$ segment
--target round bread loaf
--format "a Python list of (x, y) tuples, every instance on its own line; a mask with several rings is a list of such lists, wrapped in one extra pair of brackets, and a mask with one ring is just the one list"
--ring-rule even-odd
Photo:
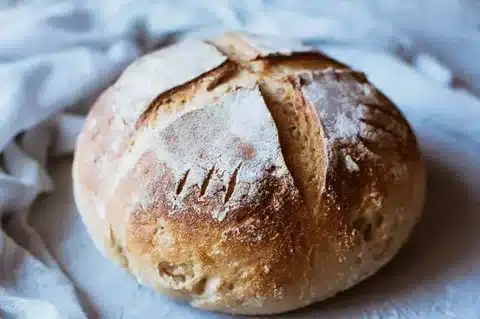
[(276, 39), (245, 34), (231, 33), (212, 41), (187, 40), (144, 56), (129, 66), (116, 83), (101, 96), (90, 111), (78, 140), (73, 167), (74, 192), (77, 206), (97, 247), (132, 273), (139, 282), (166, 294), (187, 300), (195, 307), (236, 314), (270, 314), (288, 311), (322, 300), (348, 288), (371, 275), (392, 258), (405, 241), (420, 215), (424, 198), (425, 178), (423, 163), (415, 137), (400, 111), (360, 73), (308, 47)]

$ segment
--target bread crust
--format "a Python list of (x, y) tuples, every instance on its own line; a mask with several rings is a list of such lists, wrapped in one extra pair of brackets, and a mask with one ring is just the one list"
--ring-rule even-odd
[[(423, 163), (414, 134), (398, 109), (369, 83), (364, 75), (320, 53), (300, 45), (289, 51), (275, 41), (241, 34), (228, 34), (212, 42), (191, 42), (146, 56), (128, 68), (124, 75), (98, 99), (89, 114), (77, 143), (73, 168), (74, 192), (78, 209), (96, 245), (107, 256), (129, 270), (140, 282), (166, 294), (187, 300), (195, 307), (236, 314), (271, 314), (289, 311), (332, 296), (371, 275), (392, 258), (405, 241), (419, 217), (423, 203), (425, 180)], [(162, 79), (167, 74), (175, 74), (174, 79)], [(189, 49), (192, 54), (177, 54)]]

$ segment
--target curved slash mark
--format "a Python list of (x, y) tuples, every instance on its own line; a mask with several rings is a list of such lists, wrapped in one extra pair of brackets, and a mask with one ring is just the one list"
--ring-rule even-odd
[(358, 134), (357, 135), (358, 138), (365, 147), (368, 150), (372, 153), (378, 156), (383, 157), (382, 152), (383, 154), (383, 152), (380, 146), (379, 146), (373, 141), (371, 141), (365, 138)]
[(387, 108), (387, 107), (380, 104), (377, 104), (369, 102), (361, 101), (359, 105), (358, 106), (362, 105), (368, 108), (375, 110), (377, 110), (394, 118), (399, 122), (403, 124), (404, 124), (405, 120), (402, 118), (401, 114), (394, 110)]
[(372, 120), (364, 118), (359, 118), (360, 121), (375, 128), (384, 132), (392, 136), (397, 142), (402, 139), (401, 138), (400, 136), (399, 136), (393, 131), (389, 129), (383, 124), (377, 121)]

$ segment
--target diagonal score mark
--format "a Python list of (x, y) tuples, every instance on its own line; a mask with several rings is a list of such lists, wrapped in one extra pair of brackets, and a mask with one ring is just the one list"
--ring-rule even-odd
[(397, 142), (403, 139), (394, 131), (391, 131), (393, 130), (387, 128), (387, 126), (380, 122), (370, 119), (363, 118), (359, 118), (360, 121), (366, 124), (384, 132), (392, 136)]
[(227, 189), (224, 200), (224, 203), (227, 203), (230, 199), (235, 189), (237, 182), (237, 178), (238, 172), (242, 164), (240, 163), (235, 170), (232, 175), (229, 181)]
[(214, 173), (215, 166), (212, 166), (212, 167), (207, 174), (207, 175), (201, 186), (200, 195), (200, 197), (204, 196), (204, 194), (205, 194), (209, 184), (212, 177), (213, 171)]
[(181, 178), (179, 182), (176, 190), (176, 194), (179, 195), (182, 191), (187, 180), (190, 170), (189, 168), (185, 173), (183, 177)]

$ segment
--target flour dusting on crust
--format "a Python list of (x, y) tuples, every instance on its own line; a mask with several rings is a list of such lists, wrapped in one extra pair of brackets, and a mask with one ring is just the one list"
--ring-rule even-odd
[[(300, 74), (303, 84), (302, 91), (305, 97), (316, 109), (322, 122), (330, 148), (344, 149), (349, 147), (361, 145), (362, 149), (361, 156), (376, 157), (384, 155), (380, 149), (384, 147), (395, 150), (397, 143), (405, 143), (408, 136), (406, 126), (398, 120), (396, 116), (392, 115), (395, 110), (383, 106), (376, 96), (372, 85), (364, 80), (364, 74), (351, 70), (338, 70), (329, 68), (320, 72), (311, 72)], [(349, 164), (349, 169), (355, 168)], [(370, 103), (361, 103), (368, 100)], [(399, 132), (393, 135), (392, 131)]]
[(187, 40), (177, 44), (152, 53), (143, 57), (128, 67), (114, 86), (112, 90), (113, 105), (119, 118), (128, 124), (134, 123), (145, 110), (153, 99), (161, 93), (192, 80), (224, 63), (228, 59), (223, 55), (213, 46), (198, 40)]
[[(222, 220), (231, 209), (254, 198), (258, 192), (265, 174), (284, 175), (289, 174), (280, 149), (276, 127), (258, 88), (249, 89), (239, 89), (221, 97), (215, 102), (203, 105), (199, 108), (187, 107), (181, 112), (162, 114), (156, 123), (139, 134), (131, 153), (127, 155), (118, 174), (114, 187), (133, 169), (143, 154), (153, 152), (161, 163), (166, 163), (173, 174), (178, 186), (167, 194), (173, 211), (182, 207), (185, 199), (194, 191), (199, 192), (202, 197), (222, 195), (224, 204), (220, 211), (211, 212), (214, 218)], [(137, 198), (143, 203), (151, 202), (149, 198)], [(142, 197), (150, 195), (142, 193)]]

